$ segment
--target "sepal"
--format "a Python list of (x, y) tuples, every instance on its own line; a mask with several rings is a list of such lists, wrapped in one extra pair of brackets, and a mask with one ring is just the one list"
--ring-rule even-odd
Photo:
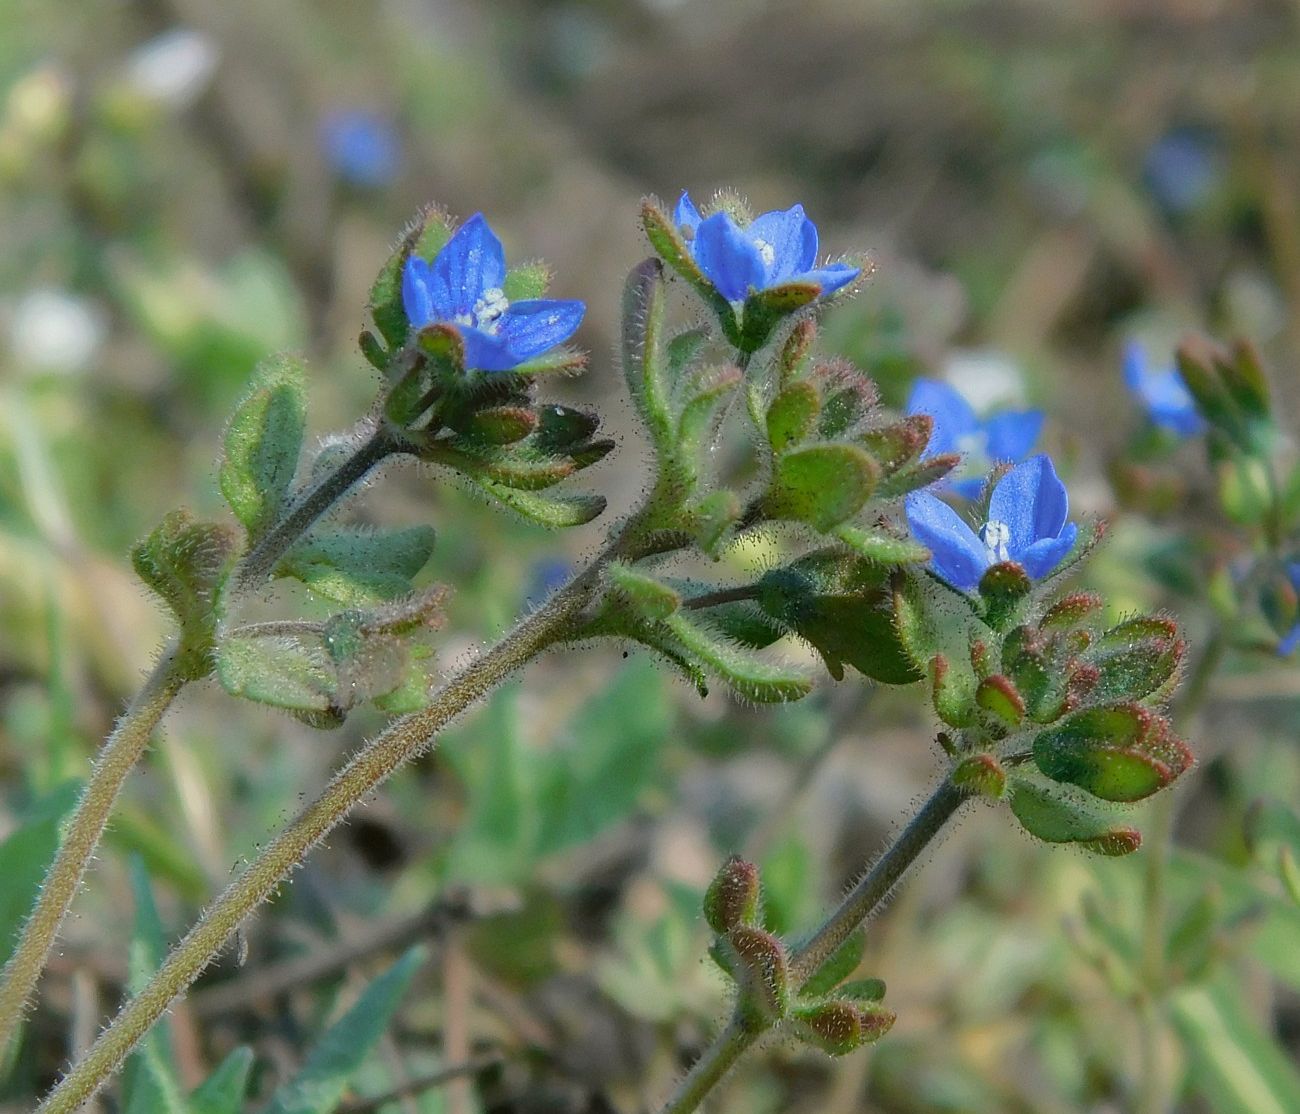
[(740, 925), (752, 926), (757, 923), (760, 898), (760, 883), (758, 869), (755, 865), (733, 854), (722, 865), (706, 892), (703, 904), (706, 922), (716, 934), (723, 935)]
[(1117, 824), (1115, 816), (1094, 801), (1077, 792), (1058, 785), (1046, 784), (1017, 774), (1009, 782), (1009, 802), (1011, 810), (1024, 829), (1035, 838), (1052, 843), (1075, 843), (1092, 852), (1109, 856), (1124, 855), (1137, 850), (1141, 842), (1140, 833), (1132, 827)]
[(896, 1019), (896, 1013), (884, 1007), (871, 1005), (862, 1006), (846, 999), (829, 999), (818, 1003), (797, 1006), (791, 1011), (788, 1026), (791, 1032), (800, 1040), (834, 1056), (846, 1055), (867, 1044), (876, 1042), (891, 1029)]

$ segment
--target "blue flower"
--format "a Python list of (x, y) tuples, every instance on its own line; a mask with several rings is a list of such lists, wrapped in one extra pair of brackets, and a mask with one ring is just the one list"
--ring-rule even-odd
[(981, 420), (958, 390), (943, 381), (922, 378), (915, 381), (905, 410), (909, 415), (928, 414), (934, 419), (934, 428), (924, 456), (955, 452), (964, 454), (963, 478), (947, 478), (939, 482), (967, 498), (977, 498), (983, 484), (983, 476), (994, 461), (1020, 462), (1030, 452), (1038, 438), (1044, 421), (1044, 413), (1038, 410), (1006, 412)]
[(1222, 176), (1219, 157), (1210, 137), (1200, 130), (1181, 128), (1166, 133), (1149, 148), (1143, 159), (1143, 173), (1148, 185), (1158, 201), (1170, 211), (1180, 213), (1193, 210), (1209, 198), (1218, 186)]
[[(1280, 642), (1277, 648), (1278, 656), (1289, 656), (1300, 643), (1300, 623), (1297, 623)], [(1288, 575), (1294, 588), (1300, 593), (1300, 562), (1293, 562), (1288, 565)]]
[(586, 309), (581, 301), (534, 299), (509, 302), (502, 288), (506, 274), (503, 247), (481, 214), (475, 214), (458, 229), (431, 263), (412, 255), (405, 264), (402, 287), (403, 304), (412, 328), (419, 329), (435, 323), (454, 326), (463, 338), (466, 368), (488, 371), (507, 371), (568, 340), (578, 328)]
[(730, 213), (719, 211), (704, 219), (686, 192), (682, 193), (673, 216), (702, 272), (729, 302), (742, 301), (751, 293), (794, 282), (817, 284), (823, 297), (832, 294), (857, 278), (861, 269), (845, 263), (829, 263), (817, 269), (818, 235), (816, 227), (799, 204), (788, 210), (764, 213), (742, 228)]
[(977, 533), (948, 505), (926, 490), (910, 493), (905, 502), (906, 515), (913, 535), (931, 551), (930, 567), (939, 577), (958, 590), (968, 592), (976, 588), (985, 571), (996, 563), (1013, 562), (1021, 566), (1032, 580), (1040, 579), (1055, 569), (1074, 544), (1078, 528), (1068, 521), (1068, 495), (1048, 456), (1041, 453), (1015, 466), (996, 484), (991, 495), (987, 520)]
[(352, 184), (368, 188), (382, 187), (395, 176), (401, 164), (401, 145), (397, 134), (389, 121), (376, 113), (360, 110), (342, 110), (326, 116), (320, 125), (320, 142), (326, 160), (338, 176)]
[(1175, 365), (1153, 370), (1141, 343), (1131, 341), (1125, 345), (1123, 353), (1123, 375), (1128, 388), (1143, 404), (1152, 423), (1168, 430), (1181, 438), (1198, 434), (1206, 427), (1196, 407), (1194, 399)]

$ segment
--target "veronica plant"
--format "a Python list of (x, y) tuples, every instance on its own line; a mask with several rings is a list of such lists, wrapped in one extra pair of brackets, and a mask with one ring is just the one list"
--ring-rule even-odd
[[(937, 737), (948, 759), (935, 792), (824, 924), (791, 941), (762, 928), (760, 880), (750, 864), (729, 859), (704, 902), (716, 961), (735, 985), (735, 1014), (663, 1110), (692, 1111), (748, 1046), (775, 1031), (838, 1055), (883, 1036), (894, 1019), (879, 979), (850, 978), (861, 958), (861, 925), (955, 812), (977, 797), (1003, 805), (1034, 836), (1115, 856), (1135, 849), (1140, 837), (1112, 807), (1157, 793), (1187, 768), (1191, 757), (1161, 711), (1177, 679), (1184, 641), (1167, 617), (1102, 622), (1102, 600), (1061, 586), (1099, 537), (1097, 525), (1069, 523), (1066, 492), (1046, 456), (994, 475), (978, 532), (927, 490), (959, 464), (956, 452), (935, 452), (933, 417), (885, 413), (869, 378), (851, 364), (816, 353), (819, 314), (862, 275), (858, 263), (818, 261), (818, 233), (800, 207), (752, 218), (729, 198), (702, 213), (684, 196), (673, 216), (649, 199), (641, 216), (655, 255), (633, 267), (623, 291), (622, 378), (652, 451), (645, 498), (611, 520), (601, 549), (495, 644), (441, 679), (433, 668), (444, 588), (412, 588), (436, 538), (427, 524), (371, 534), (323, 518), (372, 467), (392, 456), (415, 458), (458, 476), (509, 510), (556, 529), (588, 523), (606, 510), (602, 496), (554, 488), (611, 452), (594, 412), (538, 402), (538, 383), (582, 368), (584, 356), (567, 346), (584, 312), (580, 303), (544, 298), (549, 274), (537, 264), (507, 269), (499, 240), (480, 215), (457, 226), (437, 210), (420, 215), (378, 277), (360, 350), (384, 378), (371, 412), (349, 437), (304, 460), (304, 376), (296, 361), (277, 359), (261, 370), (228, 429), (220, 486), (240, 527), (173, 514), (136, 550), (136, 568), (177, 616), (177, 642), (121, 726), (112, 777), (97, 772), (53, 873), (62, 889), (47, 885), (4, 984), (15, 1022), (125, 775), (180, 684), (213, 675), (231, 695), (278, 707), (322, 729), (337, 724), (364, 701), (398, 718), (363, 746), (221, 893), (43, 1103), (46, 1114), (74, 1111), (103, 1085), (162, 1014), (321, 839), (398, 766), (430, 748), (445, 725), (545, 650), (606, 639), (646, 645), (703, 692), (718, 681), (755, 704), (802, 699), (816, 679), (763, 649), (786, 638), (813, 646), (835, 681), (851, 670), (877, 683), (917, 687), (944, 726)], [(243, 620), (240, 603), (277, 577), (295, 578), (332, 607), (326, 619)], [(753, 581), (719, 581), (701, 572), (760, 529), (778, 540), (783, 557)], [(672, 283), (681, 282), (704, 307), (674, 321)], [(745, 424), (732, 453), (710, 451), (739, 423), (724, 421), (739, 397)]]

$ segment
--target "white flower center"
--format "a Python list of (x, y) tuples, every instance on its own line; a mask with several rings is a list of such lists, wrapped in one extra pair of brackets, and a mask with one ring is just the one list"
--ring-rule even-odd
[(495, 334), (499, 328), (500, 319), (509, 307), (509, 301), (501, 288), (494, 287), (485, 290), (477, 300), (469, 313), (456, 315), (454, 319), (456, 324), (474, 328), (490, 334)]
[(763, 262), (766, 267), (771, 267), (775, 260), (775, 247), (770, 243), (761, 239), (755, 239), (754, 243)]
[(980, 537), (994, 563), (1010, 561), (1009, 546), (1011, 535), (1009, 527), (1006, 523), (996, 520), (990, 520), (984, 524), (980, 531)]

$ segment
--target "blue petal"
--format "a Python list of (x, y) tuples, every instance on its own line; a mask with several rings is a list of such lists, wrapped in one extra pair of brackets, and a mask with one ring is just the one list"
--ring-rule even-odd
[(1020, 461), (1032, 449), (1040, 434), (1044, 421), (1045, 414), (1038, 410), (1003, 413), (990, 418), (984, 423), (987, 434), (987, 454), (991, 461)]
[(949, 489), (961, 497), (972, 501), (979, 497), (986, 481), (984, 477), (977, 476), (968, 478), (952, 479), (944, 477), (937, 481), (938, 485)]
[(813, 282), (821, 287), (821, 297), (828, 297), (853, 281), (861, 274), (861, 269), (845, 263), (831, 263), (822, 268), (806, 271), (792, 277), (791, 281), (800, 281)]
[(797, 204), (788, 210), (764, 213), (753, 221), (743, 232), (755, 243), (760, 241), (770, 246), (772, 253), (772, 263), (765, 265), (765, 286), (775, 285), (787, 281), (812, 267), (816, 259), (818, 245), (817, 228), (806, 216), (802, 206)]
[(692, 248), (696, 261), (705, 274), (728, 301), (741, 301), (747, 296), (751, 288), (762, 289), (765, 284), (766, 270), (757, 247), (736, 224), (732, 217), (724, 212), (718, 212), (703, 220), (698, 226)]
[(678, 228), (684, 232), (694, 234), (703, 218), (687, 192), (683, 191), (678, 201), (674, 211), (673, 219)]
[(947, 504), (924, 490), (908, 494), (905, 503), (906, 516), (913, 535), (932, 552), (930, 567), (946, 582), (961, 591), (973, 591), (991, 561), (988, 551), (969, 525)]
[(1138, 341), (1129, 341), (1124, 345), (1122, 353), (1122, 369), (1125, 382), (1130, 389), (1136, 393), (1141, 394), (1142, 383), (1147, 373), (1147, 360), (1145, 350)]
[(585, 304), (580, 301), (545, 299), (516, 301), (508, 307), (502, 317), (498, 334), (514, 361), (513, 366), (526, 361), (569, 339), (577, 329), (585, 313)]
[(1289, 656), (1300, 643), (1300, 624), (1298, 624), (1282, 639), (1277, 648), (1277, 654), (1280, 656)]
[(1035, 580), (1041, 579), (1053, 570), (1073, 547), (1077, 536), (1077, 526), (1073, 523), (1067, 523), (1057, 538), (1043, 538), (1035, 542), (1016, 558), (1030, 577)]
[(409, 256), (403, 269), (402, 284), (403, 307), (410, 325), (416, 329), (422, 328), (435, 320), (430, 288), (431, 277), (429, 263), (413, 255)]
[(934, 419), (933, 431), (926, 450), (926, 455), (961, 451), (961, 441), (981, 428), (979, 421), (970, 405), (955, 388), (939, 380), (920, 378), (913, 385), (906, 407), (907, 415), (928, 414)]
[[(481, 213), (477, 213), (461, 225), (433, 261), (432, 274), (443, 288), (433, 285), (434, 309), (443, 319), (453, 319), (457, 316), (470, 313), (475, 303), (487, 289), (500, 288), (505, 276), (504, 252), (501, 243)], [(441, 293), (448, 304), (442, 304)]]
[(1018, 561), (1034, 542), (1044, 538), (1055, 538), (1060, 535), (1068, 515), (1068, 496), (1064, 485), (1058, 478), (1050, 459), (1046, 454), (1039, 454), (1015, 466), (995, 486), (990, 499), (988, 520), (1006, 523), (1010, 533), (1007, 551)]
[(510, 370), (520, 362), (510, 351), (504, 339), (498, 334), (491, 334), (470, 326), (457, 325), (464, 347), (466, 368), (492, 372)]

